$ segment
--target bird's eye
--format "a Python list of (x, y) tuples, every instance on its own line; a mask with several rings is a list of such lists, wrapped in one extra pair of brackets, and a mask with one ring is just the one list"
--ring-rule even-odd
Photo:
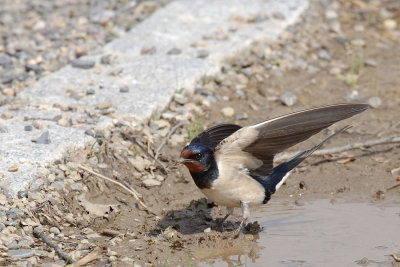
[(201, 159), (201, 154), (199, 153), (195, 154), (192, 156), (192, 159), (197, 161)]

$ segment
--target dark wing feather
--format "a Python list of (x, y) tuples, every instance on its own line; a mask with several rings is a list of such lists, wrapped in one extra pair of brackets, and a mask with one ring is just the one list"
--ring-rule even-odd
[(221, 141), (232, 134), (241, 128), (241, 126), (233, 124), (221, 124), (209, 128), (201, 133), (191, 141), (191, 144), (195, 143), (199, 143), (207, 146), (214, 149)]
[(273, 164), (273, 159), (275, 155), (296, 144), (305, 140), (336, 122), (353, 116), (366, 110), (369, 106), (365, 104), (339, 104), (335, 105), (325, 106), (293, 113), (270, 120), (252, 126), (259, 132), (257, 139), (242, 150), (250, 153), (259, 159), (263, 161), (263, 165), (259, 168), (251, 171), (251, 175), (262, 176), (268, 175), (272, 172)]

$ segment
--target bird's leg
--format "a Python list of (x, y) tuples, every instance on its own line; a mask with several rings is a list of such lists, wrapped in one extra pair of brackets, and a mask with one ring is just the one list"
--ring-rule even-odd
[(228, 217), (233, 213), (234, 209), (233, 207), (227, 207), (227, 212), (225, 216), (218, 224), (218, 225), (221, 229), (222, 231), (222, 228), (223, 224)]
[(234, 232), (234, 237), (238, 237), (240, 233), (242, 228), (243, 228), (244, 224), (248, 219), (250, 216), (250, 211), (248, 203), (244, 202), (241, 202), (242, 214), (242, 220), (238, 228)]

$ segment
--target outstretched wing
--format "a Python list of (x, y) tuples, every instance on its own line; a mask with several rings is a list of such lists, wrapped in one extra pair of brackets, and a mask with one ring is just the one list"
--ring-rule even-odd
[(241, 128), (241, 126), (233, 124), (221, 124), (209, 128), (201, 133), (191, 141), (191, 144), (195, 143), (199, 143), (207, 146), (214, 149), (221, 141), (229, 136)]
[[(272, 172), (273, 166), (273, 159), (275, 155), (292, 146), (307, 139), (320, 131), (336, 122), (353, 116), (366, 110), (369, 106), (365, 104), (337, 104), (334, 105), (319, 107), (293, 113), (243, 128), (223, 141), (216, 149), (225, 154), (234, 154), (235, 149), (239, 153), (247, 152), (248, 158), (246, 162), (254, 161), (246, 166), (251, 175), (262, 176), (267, 176)], [(228, 153), (224, 152), (225, 149)]]

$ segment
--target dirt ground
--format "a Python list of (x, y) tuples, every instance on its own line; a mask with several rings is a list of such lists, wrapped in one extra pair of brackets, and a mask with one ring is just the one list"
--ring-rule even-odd
[[(206, 98), (206, 94), (213, 95), (216, 101), (200, 106), (194, 120), (177, 132), (185, 135), (185, 142), (178, 144), (168, 143), (161, 151), (159, 158), (166, 167), (166, 171), (156, 163), (145, 170), (162, 180), (161, 185), (148, 188), (143, 186), (141, 175), (127, 158), (138, 154), (152, 161), (136, 144), (123, 138), (121, 132), (136, 137), (152, 154), (164, 138), (151, 139), (143, 133), (129, 133), (125, 127), (115, 129), (102, 146), (95, 146), (95, 154), (99, 162), (107, 163), (111, 168), (98, 170), (104, 175), (127, 182), (143, 196), (143, 202), (156, 212), (158, 216), (148, 213), (138, 206), (137, 201), (118, 186), (102, 180), (82, 171), (83, 181), (89, 187), (86, 197), (90, 202), (113, 207), (107, 216), (90, 217), (75, 194), (65, 195), (63, 208), (79, 217), (87, 218), (73, 225), (63, 227), (64, 236), (90, 236), (91, 244), (113, 252), (119, 257), (112, 264), (116, 266), (134, 265), (126, 256), (143, 266), (192, 266), (212, 264), (212, 259), (223, 259), (230, 266), (239, 263), (228, 260), (230, 255), (246, 255), (251, 258), (262, 252), (256, 242), (260, 234), (244, 234), (233, 240), (231, 230), (238, 226), (241, 213), (237, 210), (220, 231), (217, 226), (218, 219), (224, 216), (225, 208), (216, 206), (204, 197), (196, 187), (185, 167), (176, 164), (179, 154), (195, 124), (205, 127), (224, 122), (231, 122), (246, 125), (314, 106), (352, 101), (357, 102), (366, 102), (372, 97), (380, 97), (381, 104), (353, 118), (335, 125), (296, 147), (292, 151), (309, 147), (346, 124), (354, 126), (325, 146), (332, 147), (400, 134), (400, 36), (398, 32), (385, 28), (385, 19), (380, 11), (384, 7), (392, 13), (392, 19), (400, 23), (400, 6), (397, 1), (366, 2), (360, 1), (338, 1), (341, 5), (337, 9), (342, 33), (336, 33), (329, 30), (323, 7), (315, 1), (297, 24), (284, 33), (279, 41), (273, 44), (255, 43), (253, 48), (228, 62), (227, 69), (220, 77), (205, 77), (197, 96), (192, 99)], [(390, 171), (400, 167), (400, 144), (379, 145), (346, 151), (338, 154), (310, 157), (291, 176), (280, 190), (272, 197), (274, 202), (280, 201), (300, 205), (306, 201), (321, 199), (343, 199), (349, 201), (369, 203), (376, 202), (396, 203), (400, 196), (400, 187), (389, 189), (400, 182)], [(70, 157), (68, 161), (82, 163), (94, 169), (99, 169), (88, 160), (91, 148)], [(292, 64), (291, 55), (298, 55), (319, 68), (318, 72)], [(290, 107), (282, 104), (279, 97), (289, 90), (298, 96), (297, 103)], [(220, 110), (225, 107), (232, 107), (236, 115), (247, 114), (247, 119), (223, 116)], [(236, 86), (249, 69), (255, 74), (247, 75), (243, 88)], [(121, 147), (129, 148), (130, 155), (120, 154)], [(63, 249), (72, 251), (76, 244), (72, 242)], [(170, 108), (173, 112), (180, 104), (172, 101)], [(321, 49), (329, 52), (328, 58), (320, 53)], [(104, 259), (94, 264), (100, 266), (106, 263)], [(276, 54), (275, 58), (264, 56), (268, 53)], [(88, 227), (98, 234), (88, 234)], [(176, 125), (178, 121), (170, 119), (171, 125)], [(259, 50), (263, 52), (264, 57), (258, 55)]]

